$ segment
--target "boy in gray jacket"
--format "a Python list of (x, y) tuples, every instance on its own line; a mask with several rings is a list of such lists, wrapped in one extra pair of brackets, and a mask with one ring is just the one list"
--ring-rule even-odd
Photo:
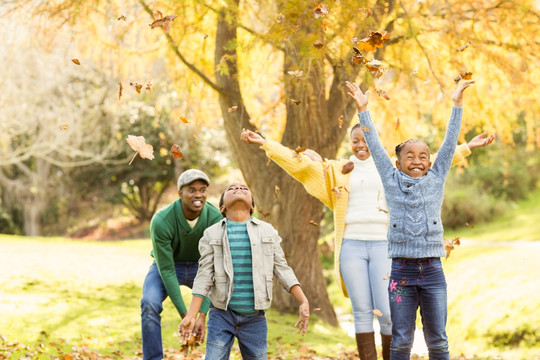
[(226, 188), (220, 199), (220, 210), (226, 218), (207, 229), (199, 243), (200, 258), (199, 267), (192, 290), (194, 296), (188, 313), (179, 326), (180, 336), (186, 340), (191, 337), (196, 317), (205, 296), (209, 297), (212, 304), (209, 314), (206, 353), (206, 360), (215, 360), (228, 359), (235, 337), (238, 338), (239, 346), (243, 359), (267, 359), (267, 326), (264, 310), (270, 307), (272, 298), (272, 283), (274, 274), (285, 290), (291, 293), (299, 304), (299, 318), (295, 325), (304, 336), (307, 329), (309, 318), (309, 304), (292, 270), (288, 265), (280, 245), (281, 239), (273, 226), (251, 216), (254, 209), (254, 201), (249, 189), (244, 184), (232, 184)]

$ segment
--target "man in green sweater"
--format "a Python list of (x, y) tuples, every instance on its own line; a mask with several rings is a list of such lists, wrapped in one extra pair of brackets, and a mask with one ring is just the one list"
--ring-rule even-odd
[[(168, 295), (181, 317), (185, 317), (187, 309), (183, 301), (179, 286), (184, 285), (192, 288), (194, 279), (197, 273), (200, 254), (198, 249), (199, 241), (207, 228), (221, 220), (222, 216), (218, 208), (211, 204), (206, 202), (207, 188), (210, 183), (208, 176), (200, 170), (190, 169), (181, 174), (178, 180), (178, 190), (179, 198), (156, 213), (151, 220), (150, 229), (153, 248), (151, 255), (155, 260), (150, 268), (143, 285), (143, 296), (141, 302), (141, 313), (143, 360), (163, 359), (163, 350), (161, 332), (161, 321), (162, 304)], [(204, 338), (205, 330), (205, 320), (209, 305), (209, 300), (205, 299), (198, 316), (194, 331), (201, 342)]]

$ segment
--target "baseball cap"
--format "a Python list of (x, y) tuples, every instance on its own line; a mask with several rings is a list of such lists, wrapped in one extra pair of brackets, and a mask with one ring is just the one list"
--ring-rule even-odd
[(201, 180), (203, 181), (208, 185), (210, 185), (210, 181), (208, 177), (205, 173), (200, 170), (194, 169), (190, 169), (185, 171), (179, 176), (177, 185), (179, 190), (184, 186), (188, 185), (197, 180)]

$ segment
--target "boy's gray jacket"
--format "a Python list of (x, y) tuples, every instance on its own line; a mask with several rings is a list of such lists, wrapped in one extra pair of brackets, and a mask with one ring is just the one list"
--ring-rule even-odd
[[(256, 310), (263, 310), (270, 307), (272, 299), (272, 283), (274, 274), (285, 290), (289, 292), (291, 287), (299, 283), (292, 269), (288, 266), (282, 249), (280, 245), (281, 239), (272, 225), (252, 217), (247, 224), (247, 229), (251, 245), (254, 294), (254, 304)], [(233, 291), (233, 264), (227, 235), (226, 218), (204, 230), (204, 234), (199, 243), (199, 250), (200, 254), (199, 267), (192, 289), (192, 293), (209, 297), (213, 306), (220, 309), (226, 310)]]

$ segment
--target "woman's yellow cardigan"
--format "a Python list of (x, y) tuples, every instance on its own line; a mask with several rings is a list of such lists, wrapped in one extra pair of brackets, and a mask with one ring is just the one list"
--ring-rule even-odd
[[(334, 160), (314, 161), (302, 153), (299, 154), (275, 141), (268, 140), (260, 147), (266, 151), (266, 155), (294, 178), (302, 183), (308, 193), (323, 202), (327, 207), (333, 211), (334, 225), (334, 279), (347, 298), (348, 295), (340, 273), (340, 254), (345, 222), (348, 200), (349, 182), (350, 172), (343, 174), (341, 169), (350, 160)], [(460, 163), (471, 153), (466, 144), (457, 147), (453, 161), (453, 165)], [(436, 154), (432, 158), (433, 161)]]

